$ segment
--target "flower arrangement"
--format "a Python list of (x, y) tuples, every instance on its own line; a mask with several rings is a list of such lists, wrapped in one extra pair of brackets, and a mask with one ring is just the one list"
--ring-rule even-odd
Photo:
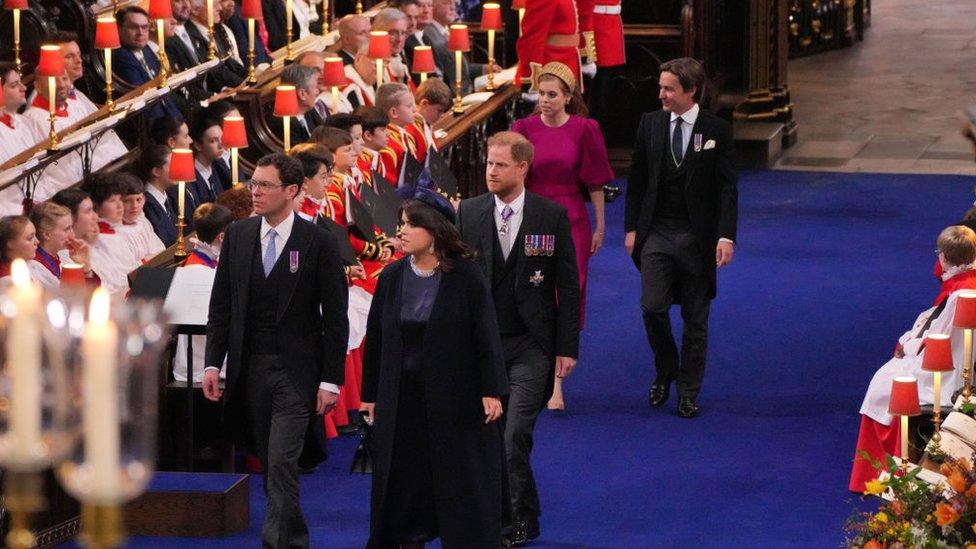
[[(940, 471), (948, 480), (933, 486), (919, 478), (920, 467), (902, 473), (893, 457), (887, 456), (887, 470), (897, 472), (881, 480), (870, 481), (866, 485), (865, 495), (880, 495), (888, 491), (893, 499), (884, 502), (876, 512), (856, 512), (847, 523), (847, 546), (868, 549), (919, 549), (960, 547), (976, 549), (976, 474), (970, 460), (947, 458), (940, 466)], [(879, 471), (883, 464), (865, 455)]]

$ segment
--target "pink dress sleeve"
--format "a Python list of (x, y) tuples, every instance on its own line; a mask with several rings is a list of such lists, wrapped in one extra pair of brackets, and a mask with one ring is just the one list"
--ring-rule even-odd
[(598, 123), (594, 120), (586, 118), (584, 122), (582, 137), (582, 160), (579, 172), (579, 179), (582, 184), (591, 189), (600, 187), (613, 180), (614, 174), (609, 163), (604, 139)]

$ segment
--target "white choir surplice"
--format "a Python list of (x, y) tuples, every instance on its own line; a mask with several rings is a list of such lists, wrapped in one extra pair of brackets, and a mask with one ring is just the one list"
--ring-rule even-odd
[[(111, 226), (100, 233), (95, 243), (89, 245), (91, 257), (90, 258), (92, 269), (99, 277), (103, 286), (113, 295), (123, 295), (129, 288), (127, 275), (141, 265), (141, 257), (127, 236), (119, 233), (116, 226)], [(100, 225), (110, 225), (100, 221)]]
[[(35, 202), (46, 200), (60, 190), (79, 182), (83, 177), (82, 159), (78, 152), (72, 152), (46, 168), (38, 182), (35, 192)], [(91, 171), (95, 171), (125, 155), (128, 150), (113, 130), (107, 130), (99, 137), (93, 152)], [(69, 100), (64, 111), (55, 117), (55, 130), (59, 132), (79, 122), (87, 116), (83, 105), (76, 101)], [(38, 96), (24, 114), (42, 128), (46, 138), (49, 128), (49, 113), (46, 101)]]
[(953, 359), (956, 371), (942, 373), (940, 402), (944, 405), (951, 402), (951, 395), (962, 387), (963, 343), (963, 332), (952, 325), (959, 291), (949, 295), (945, 308), (924, 332), (920, 333), (925, 324), (934, 311), (935, 306), (921, 313), (914, 323), (911, 329), (903, 334), (898, 341), (904, 352), (904, 357), (900, 358), (893, 357), (875, 373), (870, 383), (859, 412), (884, 425), (891, 425), (892, 416), (888, 412), (888, 407), (893, 378), (901, 376), (917, 377), (920, 403), (930, 405), (934, 404), (934, 388), (933, 375), (921, 370), (924, 353), (922, 345), (927, 334), (950, 334)]
[[(47, 138), (47, 133), (32, 119), (19, 114), (2, 111), (0, 115), (0, 165), (43, 140)], [(0, 216), (18, 215), (23, 212), (22, 202), (24, 197), (23, 192), (18, 184), (14, 184), (0, 191)]]
[(141, 254), (140, 260), (146, 261), (165, 250), (165, 246), (156, 234), (151, 224), (144, 214), (140, 214), (135, 223), (131, 225), (125, 224), (115, 227), (119, 232), (128, 238), (136, 252)]

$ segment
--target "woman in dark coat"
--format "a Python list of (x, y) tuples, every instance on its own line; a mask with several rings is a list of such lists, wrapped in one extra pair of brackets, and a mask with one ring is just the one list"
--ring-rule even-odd
[(454, 208), (438, 193), (424, 189), (402, 206), (402, 249), (407, 257), (383, 269), (368, 318), (363, 375), (362, 408), (373, 422), (373, 480), (369, 547), (418, 547), (439, 536), (445, 548), (498, 548), (501, 544), (505, 493), (504, 445), (499, 420), (508, 387), (493, 304), (482, 271), (474, 264), (453, 223)]

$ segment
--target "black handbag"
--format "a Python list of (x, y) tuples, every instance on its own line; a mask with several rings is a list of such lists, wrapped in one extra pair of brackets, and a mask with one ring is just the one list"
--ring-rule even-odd
[(366, 475), (372, 473), (372, 459), (371, 452), (373, 425), (367, 422), (365, 412), (359, 411), (359, 418), (361, 427), (360, 432), (360, 441), (354, 454), (350, 469), (350, 474), (359, 474)]

